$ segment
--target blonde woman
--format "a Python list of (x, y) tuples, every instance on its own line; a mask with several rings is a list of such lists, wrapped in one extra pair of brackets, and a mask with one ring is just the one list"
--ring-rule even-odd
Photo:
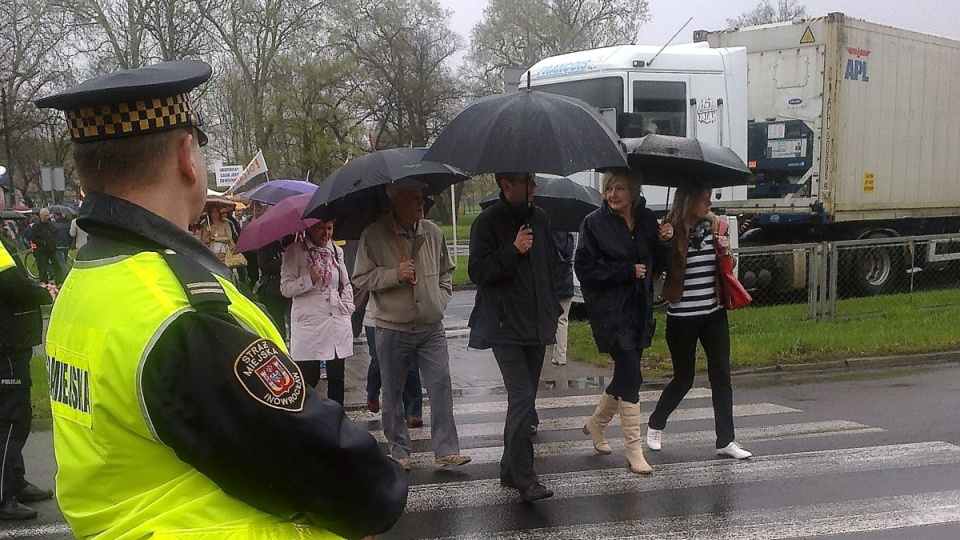
[(207, 221), (200, 224), (199, 232), (201, 242), (205, 244), (223, 263), (228, 251), (232, 252), (234, 245), (233, 230), (230, 223), (224, 218), (222, 210), (230, 205), (226, 203), (212, 202), (207, 204)]
[(673, 365), (674, 375), (664, 390), (649, 420), (646, 439), (648, 448), (657, 452), (662, 448), (663, 432), (668, 418), (692, 386), (694, 381), (697, 341), (701, 343), (706, 356), (715, 420), (717, 454), (738, 459), (748, 459), (752, 454), (735, 441), (730, 364), (730, 347), (729, 328), (726, 310), (718, 299), (716, 249), (729, 250), (729, 237), (718, 235), (718, 217), (711, 212), (711, 186), (707, 183), (698, 183), (678, 188), (671, 211), (664, 219), (678, 231), (687, 231), (676, 238), (665, 283), (661, 294), (669, 302), (665, 334)]
[(659, 225), (652, 211), (646, 208), (644, 199), (640, 194), (640, 178), (626, 170), (616, 170), (605, 173), (603, 179), (604, 201), (602, 207), (588, 215), (581, 225), (579, 242), (575, 258), (575, 265), (594, 338), (599, 351), (611, 354), (614, 364), (613, 379), (604, 392), (594, 413), (583, 426), (583, 432), (591, 436), (597, 453), (609, 454), (613, 451), (604, 437), (605, 429), (615, 414), (619, 413), (630, 471), (640, 474), (649, 474), (652, 470), (643, 455), (640, 421), (639, 393), (642, 380), (640, 361), (642, 350), (650, 345), (654, 331), (653, 308), (653, 278), (664, 270), (673, 231), (671, 224)]

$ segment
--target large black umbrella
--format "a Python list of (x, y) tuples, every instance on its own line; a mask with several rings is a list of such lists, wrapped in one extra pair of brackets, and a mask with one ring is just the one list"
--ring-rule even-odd
[(51, 205), (46, 208), (53, 214), (61, 214), (65, 216), (75, 217), (77, 214), (77, 209), (73, 207), (65, 205)]
[(616, 134), (590, 105), (578, 99), (539, 91), (523, 90), (482, 98), (465, 107), (442, 131), (424, 157), (428, 160), (445, 163), (474, 174), (498, 172), (527, 172), (556, 174), (563, 176), (589, 169), (627, 165), (626, 157)]
[(663, 135), (652, 134), (639, 138), (622, 140), (628, 151), (627, 156), (631, 168), (638, 169), (642, 172), (644, 184), (674, 187), (679, 187), (692, 181), (707, 180), (715, 188), (749, 184), (752, 176), (750, 169), (732, 149), (703, 142), (696, 139)]
[(415, 181), (427, 186), (422, 189), (426, 195), (436, 195), (458, 182), (467, 180), (470, 176), (445, 164), (424, 160), (425, 148), (399, 148), (378, 151), (356, 158), (332, 173), (322, 181), (304, 211), (303, 218), (338, 219), (333, 233), (337, 239), (359, 238), (360, 232), (388, 209), (386, 186), (397, 181)]
[[(537, 176), (533, 204), (543, 209), (550, 219), (552, 229), (560, 231), (577, 232), (584, 217), (601, 206), (602, 202), (602, 194), (593, 188), (581, 185), (565, 177), (557, 178), (552, 178)], [(499, 198), (500, 191), (496, 190), (479, 202), (481, 208), (486, 208), (496, 202)]]
[(0, 219), (5, 220), (26, 220), (27, 216), (24, 214), (16, 211), (10, 210), (5, 210), (0, 213)]

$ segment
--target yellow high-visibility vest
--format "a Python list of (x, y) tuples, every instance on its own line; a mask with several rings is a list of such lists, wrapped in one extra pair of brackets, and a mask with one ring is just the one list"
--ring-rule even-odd
[[(266, 513), (224, 493), (214, 482), (177, 457), (172, 449), (159, 441), (150, 423), (140, 386), (140, 370), (154, 343), (177, 316), (193, 309), (180, 282), (162, 255), (153, 251), (95, 261), (77, 261), (64, 284), (51, 315), (46, 345), (58, 473), (56, 478), (58, 503), (74, 533), (80, 538), (115, 539), (152, 538), (256, 540), (279, 539), (330, 539), (339, 537), (318, 527), (292, 523), (288, 519)], [(265, 315), (227, 280), (215, 277), (231, 302), (228, 310), (242, 325), (286, 350), (279, 332)]]

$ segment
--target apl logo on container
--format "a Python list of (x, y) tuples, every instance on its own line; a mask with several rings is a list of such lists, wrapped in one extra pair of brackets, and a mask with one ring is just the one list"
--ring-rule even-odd
[(849, 54), (856, 56), (856, 59), (848, 58), (844, 78), (848, 80), (859, 80), (865, 82), (869, 82), (869, 78), (867, 74), (867, 60), (860, 60), (869, 56), (870, 51), (862, 49), (858, 47), (846, 47)]

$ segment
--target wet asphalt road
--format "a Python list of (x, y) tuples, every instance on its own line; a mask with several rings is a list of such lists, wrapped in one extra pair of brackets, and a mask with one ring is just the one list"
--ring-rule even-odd
[[(520, 503), (517, 491), (499, 487), (498, 477), (505, 398), (495, 384), (485, 385), (490, 391), (461, 393), (455, 402), (462, 452), (473, 456), (474, 462), (455, 471), (433, 471), (429, 440), (429, 412), (425, 410), (426, 427), (412, 430), (415, 469), (409, 474), (411, 489), (406, 514), (383, 539), (446, 538), (720, 538), (823, 538), (936, 539), (960, 537), (960, 363), (874, 370), (839, 370), (809, 373), (739, 376), (734, 379), (737, 439), (756, 456), (743, 462), (715, 457), (712, 409), (704, 375), (671, 418), (664, 435), (664, 450), (645, 454), (656, 471), (646, 478), (628, 472), (616, 418), (607, 433), (615, 452), (609, 456), (597, 456), (579, 428), (592, 410), (604, 381), (592, 378), (563, 379), (579, 367), (546, 368), (539, 396), (540, 432), (535, 438), (537, 466), (542, 482), (556, 491), (555, 498), (532, 505)], [(35, 505), (42, 513), (38, 520), (22, 523), (0, 522), (0, 538), (72, 539), (53, 500)], [(43, 486), (52, 486), (54, 470), (50, 433), (32, 433), (25, 454), (29, 479)], [(447, 312), (453, 321), (467, 319), (473, 293), (458, 293)], [(381, 439), (378, 416), (352, 407), (349, 414)], [(643, 423), (660, 391), (651, 385), (642, 393)], [(471, 355), (469, 364), (479, 364), (481, 373), (497, 369), (490, 359)], [(462, 338), (451, 340), (451, 355), (467, 355)]]

